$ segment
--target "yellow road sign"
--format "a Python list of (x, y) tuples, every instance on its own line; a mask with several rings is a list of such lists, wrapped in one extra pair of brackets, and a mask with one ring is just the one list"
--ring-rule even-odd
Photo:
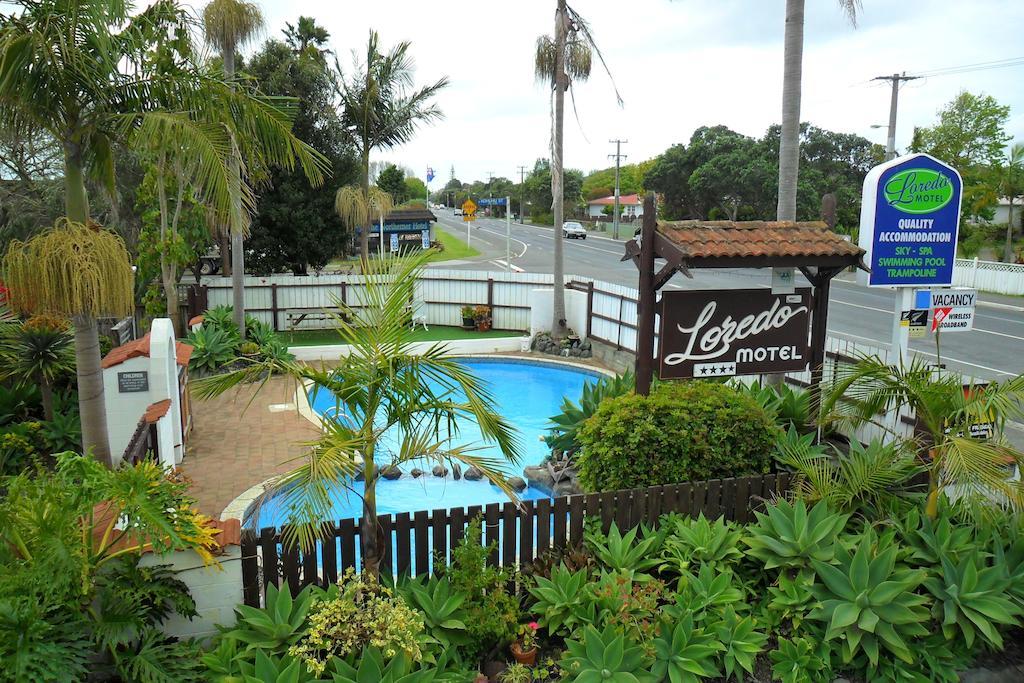
[(476, 212), (477, 206), (471, 199), (467, 199), (462, 205), (462, 209), (464, 217), (470, 214), (470, 216)]
[(469, 213), (465, 213), (464, 211), (463, 218), (464, 222), (471, 222), (475, 219), (475, 214)]

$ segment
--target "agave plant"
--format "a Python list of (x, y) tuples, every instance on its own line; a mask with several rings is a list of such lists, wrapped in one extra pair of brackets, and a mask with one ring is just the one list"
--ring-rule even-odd
[(425, 627), (428, 635), (446, 649), (469, 642), (466, 621), (467, 615), (463, 607), (468, 595), (453, 589), (450, 579), (431, 576), (429, 578), (411, 579), (399, 585), (398, 589), (408, 603), (423, 614)]
[(647, 531), (642, 535), (639, 527), (631, 529), (624, 535), (619, 532), (617, 525), (613, 521), (607, 535), (602, 534), (597, 530), (587, 529), (585, 537), (586, 544), (596, 559), (607, 568), (613, 571), (628, 574), (638, 581), (647, 581), (651, 577), (645, 573), (659, 565), (657, 552), (664, 539), (664, 534)]
[(926, 568), (940, 567), (943, 558), (947, 558), (955, 564), (965, 555), (975, 551), (980, 547), (975, 538), (975, 530), (967, 525), (959, 524), (946, 515), (935, 521), (917, 509), (911, 509), (901, 524), (901, 533), (903, 540), (912, 551), (909, 560), (911, 564)]
[(763, 561), (766, 569), (781, 568), (797, 570), (809, 567), (812, 561), (830, 562), (835, 554), (838, 535), (844, 528), (849, 516), (831, 512), (825, 503), (817, 503), (808, 511), (803, 499), (793, 503), (781, 500), (767, 508), (767, 514), (755, 512), (758, 522), (748, 528), (748, 536), (743, 540), (750, 548), (749, 554)]
[(719, 672), (715, 665), (715, 657), (723, 648), (714, 635), (694, 626), (691, 615), (687, 615), (680, 620), (672, 622), (662, 621), (658, 635), (654, 640), (655, 661), (651, 670), (657, 681), (671, 681), (671, 683), (698, 683), (700, 679), (718, 676)]
[(849, 663), (862, 651), (873, 665), (877, 665), (882, 647), (906, 663), (913, 663), (915, 658), (907, 639), (927, 636), (929, 632), (926, 627), (929, 617), (927, 598), (914, 592), (926, 579), (926, 572), (895, 564), (899, 548), (894, 544), (877, 544), (875, 535), (869, 530), (859, 540), (853, 553), (839, 545), (835, 551), (835, 566), (814, 558), (810, 561), (822, 583), (811, 586), (811, 591), (821, 604), (810, 613), (809, 618), (826, 622), (825, 640), (839, 639), (843, 662)]
[(720, 620), (712, 629), (724, 648), (723, 656), (726, 680), (736, 677), (742, 680), (742, 671), (753, 675), (756, 656), (763, 651), (768, 639), (767, 635), (757, 630), (752, 616), (739, 616), (732, 607), (728, 607)]
[(705, 518), (702, 512), (696, 519), (674, 515), (662, 520), (662, 527), (667, 530), (661, 554), (659, 569), (681, 576), (692, 566), (708, 565), (714, 568), (727, 568), (736, 564), (743, 557), (738, 545), (743, 533), (734, 525), (720, 517), (712, 522)]
[(941, 623), (943, 632), (948, 641), (962, 636), (970, 649), (979, 635), (990, 645), (1000, 651), (1003, 647), (1003, 641), (999, 631), (1000, 627), (1015, 626), (1022, 611), (1009, 595), (1010, 579), (1004, 567), (988, 565), (978, 551), (964, 555), (958, 565), (948, 556), (941, 557), (941, 573), (925, 578), (924, 585), (936, 599), (932, 609), (934, 618)]
[(631, 371), (614, 377), (605, 377), (595, 382), (588, 382), (584, 385), (578, 405), (564, 396), (560, 413), (549, 418), (552, 425), (549, 429), (550, 434), (545, 437), (545, 442), (550, 448), (560, 450), (566, 453), (572, 453), (581, 446), (577, 440), (577, 434), (583, 423), (593, 415), (604, 400), (631, 392), (635, 386), (635, 380)]
[(530, 589), (530, 593), (536, 601), (534, 608), (540, 615), (539, 624), (547, 629), (550, 634), (571, 634), (579, 624), (578, 616), (583, 605), (583, 590), (589, 579), (589, 572), (585, 570), (571, 572), (563, 566), (552, 569), (550, 580), (541, 576), (536, 576), (536, 585)]
[(356, 661), (357, 666), (342, 660), (335, 660), (333, 683), (431, 683), (438, 679), (439, 674), (447, 665), (447, 659), (442, 656), (437, 665), (426, 668), (417, 668), (406, 655), (400, 653), (388, 661), (377, 647), (367, 647)]
[(744, 608), (742, 591), (734, 586), (734, 574), (728, 570), (714, 570), (708, 565), (702, 565), (697, 575), (687, 574), (680, 579), (676, 603), (665, 607), (665, 612), (676, 618), (681, 618), (686, 615), (693, 615), (699, 623), (707, 619), (714, 620), (720, 617), (727, 609)]
[(599, 632), (594, 626), (588, 626), (584, 629), (581, 640), (568, 640), (566, 644), (567, 648), (561, 660), (561, 665), (566, 675), (564, 681), (586, 683), (590, 681), (607, 681), (611, 683), (627, 683), (650, 682), (661, 680), (648, 672), (649, 661), (640, 647), (628, 641), (610, 626)]
[(288, 648), (301, 640), (306, 631), (307, 617), (318, 589), (314, 586), (309, 586), (304, 589), (293, 599), (287, 586), (279, 588), (270, 583), (267, 587), (265, 607), (259, 608), (241, 604), (236, 606), (236, 627), (224, 633), (225, 637), (238, 641), (248, 648), (280, 655), (286, 654)]
[(777, 649), (770, 653), (770, 658), (773, 663), (772, 671), (774, 679), (786, 683), (816, 683), (831, 680), (831, 673), (828, 666), (828, 661), (821, 657), (816, 651), (810, 640), (803, 638), (795, 638), (791, 639), (779, 638)]

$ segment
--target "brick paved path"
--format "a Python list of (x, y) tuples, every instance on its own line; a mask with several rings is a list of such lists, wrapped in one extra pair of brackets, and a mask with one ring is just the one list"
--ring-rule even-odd
[(193, 403), (194, 428), (180, 469), (192, 480), (192, 493), (201, 512), (216, 519), (232, 500), (247, 489), (275, 475), (286, 471), (296, 464), (287, 462), (304, 453), (300, 444), (317, 438), (319, 432), (312, 423), (292, 409), (272, 413), (269, 408), (274, 404), (294, 404), (295, 381), (288, 378), (274, 378), (248, 403), (254, 391), (249, 387), (234, 389), (217, 398)]

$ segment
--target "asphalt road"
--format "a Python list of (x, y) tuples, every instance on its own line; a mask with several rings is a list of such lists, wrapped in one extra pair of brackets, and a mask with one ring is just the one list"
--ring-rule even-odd
[[(942, 361), (950, 368), (980, 379), (1004, 379), (1024, 373), (1024, 299), (982, 294), (977, 310), (974, 330), (965, 332), (947, 332), (941, 336)], [(890, 290), (859, 287), (852, 280), (852, 274), (835, 279), (831, 291), (828, 329), (831, 336), (888, 348), (892, 332), (894, 293)], [(565, 269), (568, 273), (636, 287), (637, 273), (631, 261), (621, 262), (623, 245), (610, 239), (591, 235), (587, 240), (565, 240)], [(554, 235), (551, 228), (513, 223), (511, 227), (511, 262), (513, 269), (531, 272), (551, 272)], [(506, 228), (504, 220), (480, 219), (473, 223), (471, 244), (483, 253), (470, 261), (440, 263), (438, 267), (490, 270), (506, 270)], [(705, 289), (770, 287), (770, 272), (766, 269), (702, 269), (693, 271), (693, 280), (677, 273), (666, 287), (681, 289)], [(437, 211), (439, 228), (466, 239), (466, 223), (444, 209)], [(911, 341), (913, 353), (935, 358), (934, 338), (930, 335), (925, 339)], [(623, 232), (632, 233), (632, 227), (624, 227)]]

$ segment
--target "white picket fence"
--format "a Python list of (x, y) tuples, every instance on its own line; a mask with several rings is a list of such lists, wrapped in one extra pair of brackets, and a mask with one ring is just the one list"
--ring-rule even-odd
[(1024, 295), (1024, 265), (992, 261), (986, 261), (975, 259), (956, 259), (954, 269), (954, 286), (975, 288), (981, 291), (1012, 295)]

